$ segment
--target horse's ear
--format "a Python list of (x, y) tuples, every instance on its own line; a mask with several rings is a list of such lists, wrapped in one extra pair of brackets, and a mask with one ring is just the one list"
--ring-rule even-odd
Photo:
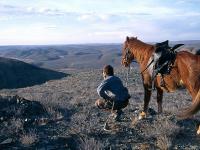
[(180, 47), (181, 46), (185, 45), (183, 44), (177, 44), (171, 48), (172, 51)]
[(128, 43), (129, 41), (129, 37), (127, 35), (126, 40)]

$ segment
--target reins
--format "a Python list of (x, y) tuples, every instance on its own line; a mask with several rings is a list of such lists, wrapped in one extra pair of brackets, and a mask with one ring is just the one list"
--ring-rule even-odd
[(154, 61), (153, 58), (152, 60), (143, 71), (140, 72), (141, 74), (147, 70)]
[[(128, 86), (129, 76), (131, 67), (130, 69), (130, 66), (131, 62), (128, 66), (128, 71), (127, 69), (125, 84), (126, 82), (126, 88)], [(129, 48), (126, 48), (125, 59), (126, 62), (128, 62), (128, 59), (129, 61), (131, 55), (130, 50)], [(140, 74), (144, 73), (150, 66), (154, 61), (154, 59), (152, 59), (152, 61), (148, 64), (144, 70), (140, 72)], [(153, 83), (153, 78), (152, 81)]]
[[(125, 50), (125, 61), (128, 62), (128, 60), (129, 60), (131, 56), (130, 50), (131, 49), (127, 48)], [(127, 69), (125, 84), (126, 82), (126, 88), (128, 85), (128, 83), (130, 71), (130, 63), (128, 66), (128, 71)]]
[(126, 88), (128, 85), (129, 78), (130, 70), (130, 66), (129, 64), (126, 76)]

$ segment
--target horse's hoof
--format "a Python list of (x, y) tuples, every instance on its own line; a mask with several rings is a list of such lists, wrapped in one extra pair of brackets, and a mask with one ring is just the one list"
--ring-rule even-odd
[(108, 123), (105, 123), (103, 129), (105, 131), (110, 131), (111, 130), (109, 126), (108, 127)]
[(200, 124), (199, 127), (197, 131), (197, 134), (200, 135)]
[(143, 119), (147, 117), (146, 113), (143, 111), (139, 114), (139, 119), (138, 117), (139, 120)]

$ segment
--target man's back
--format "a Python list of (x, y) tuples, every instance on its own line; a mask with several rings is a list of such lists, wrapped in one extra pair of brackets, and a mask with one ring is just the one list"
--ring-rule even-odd
[[(100, 109), (111, 110), (112, 114), (114, 118), (113, 119), (117, 121), (118, 120), (119, 120), (122, 113), (122, 109), (126, 107), (129, 103), (129, 100), (130, 96), (126, 87), (124, 87), (122, 82), (119, 77), (114, 76), (114, 71), (112, 66), (108, 65), (104, 66), (102, 74), (102, 75), (104, 79), (98, 87), (97, 90), (98, 95), (102, 98), (101, 99), (97, 99), (95, 103), (95, 107), (96, 106)], [(108, 130), (107, 129), (106, 124), (104, 129)]]
[(126, 100), (131, 97), (130, 96), (128, 93), (128, 91), (126, 87), (124, 87), (122, 82), (118, 77), (114, 76), (109, 76), (104, 80), (103, 80), (101, 84), (98, 86), (97, 91), (99, 95), (100, 96), (104, 98), (109, 100), (110, 99), (112, 100), (121, 102)]

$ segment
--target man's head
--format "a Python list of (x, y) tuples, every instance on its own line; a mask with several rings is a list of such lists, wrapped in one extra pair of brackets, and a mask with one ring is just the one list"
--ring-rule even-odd
[(110, 65), (105, 65), (103, 69), (103, 76), (104, 78), (108, 76), (113, 76), (114, 74), (113, 67)]

